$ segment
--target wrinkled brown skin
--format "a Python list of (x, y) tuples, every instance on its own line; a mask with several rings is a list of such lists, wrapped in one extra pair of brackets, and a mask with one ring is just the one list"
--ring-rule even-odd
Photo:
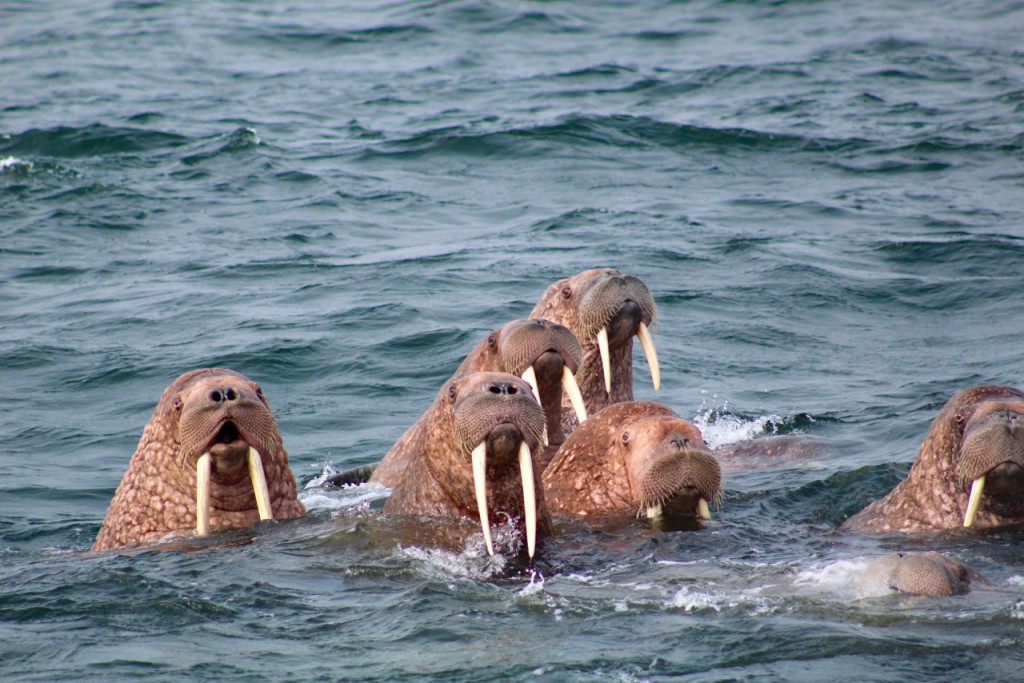
[[(656, 306), (649, 290), (640, 278), (611, 269), (593, 269), (554, 283), (542, 295), (529, 317), (551, 320), (570, 329), (581, 343), (583, 359), (576, 376), (589, 415), (593, 415), (606, 406), (633, 399), (633, 375), (632, 362), (633, 340), (641, 321), (650, 328), (656, 323)], [(608, 327), (611, 368), (611, 393), (606, 392), (600, 355), (597, 343), (597, 334), (603, 325)], [(564, 396), (562, 416), (564, 430), (567, 436), (578, 424), (575, 414)]]
[(494, 524), (502, 513), (518, 519), (521, 531), (523, 526), (523, 494), (518, 459), (519, 444), (525, 440), (533, 455), (535, 475), (535, 493), (538, 511), (538, 537), (551, 534), (553, 530), (540, 484), (538, 460), (544, 423), (543, 411), (532, 397), (529, 385), (520, 378), (507, 373), (475, 372), (460, 375), (446, 382), (437, 395), (431, 407), (418, 423), (420, 438), (409, 446), (410, 458), (383, 509), (386, 513), (464, 518), (479, 522), (479, 513), (474, 492), (471, 451), (481, 440), (488, 439), (488, 453), (486, 470), (489, 518)]
[(99, 551), (127, 545), (157, 542), (173, 532), (192, 532), (196, 524), (196, 466), (198, 458), (208, 449), (212, 454), (210, 531), (249, 527), (260, 520), (246, 459), (250, 445), (262, 455), (274, 519), (296, 518), (306, 513), (303, 504), (297, 500), (296, 482), (288, 464), (288, 457), (270, 409), (259, 386), (234, 371), (217, 368), (193, 370), (178, 377), (163, 393), (114, 496), (92, 550)]
[[(549, 446), (540, 453), (539, 466), (544, 468), (564, 440), (561, 425), (562, 370), (566, 365), (574, 373), (579, 366), (582, 352), (574, 335), (564, 326), (545, 320), (520, 319), (512, 321), (492, 332), (473, 348), (453, 375), (453, 377), (472, 372), (502, 372), (520, 376), (530, 365), (534, 367), (541, 395), (540, 401), (545, 413)], [(374, 471), (369, 480), (390, 487), (395, 486), (424, 440), (423, 422), (428, 417), (426, 412), (391, 448)]]
[(990, 585), (988, 581), (976, 570), (935, 552), (922, 552), (918, 553), (896, 553), (876, 558), (865, 568), (861, 586), (871, 585), (880, 580), (893, 592), (927, 596), (948, 596), (966, 594), (970, 589), (973, 582), (982, 585)]
[(986, 473), (987, 483), (974, 526), (983, 529), (1024, 522), (1024, 407), (1024, 393), (1010, 387), (985, 385), (958, 392), (942, 409), (932, 423), (907, 478), (884, 497), (872, 503), (844, 523), (842, 527), (858, 531), (919, 533), (962, 527), (973, 480)]
[(666, 514), (695, 517), (699, 498), (712, 502), (717, 501), (721, 491), (721, 470), (716, 460), (706, 448), (700, 430), (663, 405), (650, 402), (624, 402), (607, 407), (578, 427), (569, 437), (543, 475), (545, 497), (552, 515), (583, 517), (618, 510), (644, 511), (650, 506), (662, 503)]

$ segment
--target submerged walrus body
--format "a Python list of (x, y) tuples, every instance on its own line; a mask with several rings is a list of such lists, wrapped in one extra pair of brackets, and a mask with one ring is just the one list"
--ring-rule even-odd
[(297, 500), (296, 485), (276, 423), (260, 387), (237, 372), (216, 368), (190, 371), (177, 378), (164, 392), (115, 493), (92, 550), (99, 551), (126, 545), (158, 541), (174, 532), (197, 531), (200, 536), (215, 531), (249, 526), (262, 519), (294, 518), (305, 514), (304, 506)]
[(966, 526), (987, 528), (1024, 523), (1024, 393), (1011, 387), (986, 385), (970, 388), (955, 395), (936, 416), (906, 479), (884, 497), (872, 503), (844, 523), (845, 528), (861, 531), (888, 532), (924, 532)]
[(540, 484), (538, 458), (542, 448), (545, 416), (532, 394), (531, 386), (520, 378), (507, 373), (473, 372), (459, 375), (444, 384), (432, 405), (419, 422), (418, 437), (407, 445), (408, 459), (383, 509), (386, 513), (478, 519), (488, 550), (492, 554), (490, 522), (502, 514), (514, 519), (527, 541), (528, 554), (533, 557), (537, 537), (553, 533)]
[[(556, 282), (547, 288), (530, 314), (531, 318), (546, 319), (567, 327), (579, 339), (583, 355), (576, 377), (587, 411), (591, 415), (612, 404), (633, 400), (632, 348), (634, 336), (638, 337), (649, 362), (654, 389), (660, 388), (660, 367), (650, 330), (656, 320), (655, 302), (648, 288), (640, 278), (612, 269), (593, 269)], [(567, 435), (579, 424), (566, 399), (563, 414), (563, 426)]]
[(721, 492), (721, 470), (716, 460), (706, 447), (699, 429), (663, 405), (649, 402), (624, 402), (607, 407), (580, 425), (566, 441), (543, 475), (545, 498), (553, 515), (584, 517), (617, 510), (635, 511), (638, 516), (657, 518), (667, 515), (709, 518), (710, 514), (708, 503), (719, 500)]

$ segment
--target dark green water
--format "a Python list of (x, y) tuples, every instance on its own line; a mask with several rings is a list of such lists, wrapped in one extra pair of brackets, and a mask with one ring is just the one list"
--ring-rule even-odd
[[(0, 680), (325, 681), (1019, 681), (1024, 656), (1024, 531), (955, 532), (927, 538), (865, 537), (838, 531), (840, 522), (902, 478), (934, 413), (957, 390), (982, 382), (1022, 386), (1024, 317), (1024, 2), (738, 2), (710, 1), (624, 3), (504, 2), (277, 3), (273, 2), (13, 2), (0, 11)], [(375, 462), (418, 415), (467, 351), (491, 329), (527, 313), (549, 282), (600, 265), (642, 276), (657, 299), (663, 387), (656, 395), (638, 360), (637, 397), (660, 400), (700, 423), (709, 442), (727, 443), (775, 430), (824, 438), (832, 454), (774, 469), (725, 472), (725, 504), (705, 531), (671, 533), (628, 520), (593, 529), (566, 523), (542, 549), (538, 578), (506, 555), (489, 561), (480, 542), (452, 552), (431, 542), (431, 529), (382, 517), (380, 489), (322, 490), (315, 485), (325, 471)], [(262, 383), (274, 409), (310, 515), (234, 534), (199, 552), (85, 553), (162, 389), (185, 369), (229, 366)], [(855, 599), (855, 570), (874, 554), (936, 548), (981, 569), (995, 586), (955, 598)]]

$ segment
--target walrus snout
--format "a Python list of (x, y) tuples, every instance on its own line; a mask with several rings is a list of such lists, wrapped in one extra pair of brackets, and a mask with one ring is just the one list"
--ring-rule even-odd
[(973, 579), (982, 584), (989, 583), (976, 570), (946, 557), (936, 552), (930, 552), (897, 553), (876, 558), (865, 568), (860, 589), (861, 593), (870, 594), (869, 587), (880, 580), (886, 588), (892, 591), (917, 595), (936, 596), (946, 596), (959, 595), (969, 592)]
[(668, 438), (666, 451), (653, 456), (641, 465), (637, 488), (640, 496), (638, 512), (649, 517), (656, 517), (666, 514), (693, 516), (710, 519), (709, 501), (717, 503), (721, 494), (721, 468), (712, 454), (701, 447), (694, 447), (688, 438), (681, 436)]

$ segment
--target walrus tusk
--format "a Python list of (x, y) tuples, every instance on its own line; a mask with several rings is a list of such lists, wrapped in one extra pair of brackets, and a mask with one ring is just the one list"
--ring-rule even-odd
[[(540, 393), (536, 373), (532, 365), (523, 372), (521, 378), (529, 384), (532, 390), (535, 401), (543, 407), (543, 405), (540, 400)], [(546, 446), (549, 444), (546, 424), (543, 435), (543, 445)]]
[(587, 414), (585, 404), (580, 389), (573, 373), (565, 365), (563, 367), (562, 385), (568, 396), (576, 413), (578, 421), (581, 425), (587, 418)]
[(610, 396), (611, 388), (611, 377), (610, 358), (608, 332), (606, 327), (602, 327), (597, 334), (597, 341), (602, 362), (606, 391)]
[(963, 524), (964, 528), (973, 526), (977, 512), (980, 506), (983, 491), (985, 484), (985, 476), (984, 475), (974, 480), (971, 490), (968, 505)]
[(493, 556), (494, 554), (489, 523), (486, 494), (486, 443), (482, 442), (472, 450), (472, 462), (475, 494), (477, 502), (481, 526), (487, 549), (489, 555)]
[(704, 519), (711, 519), (711, 516), (707, 500), (701, 497), (698, 502), (697, 509), (697, 514), (699, 518)]
[(657, 504), (646, 508), (646, 515), (648, 519), (656, 519), (661, 517), (663, 513), (663, 509), (661, 504)]
[(210, 484), (211, 462), (211, 454), (207, 452), (198, 458), (196, 479), (197, 483), (196, 496), (196, 537), (206, 537), (209, 533)]
[(271, 501), (261, 457), (258, 451), (254, 448), (250, 446), (248, 454), (248, 460), (250, 475), (258, 509), (261, 520), (273, 520), (273, 515)]
[(643, 350), (649, 364), (653, 386), (657, 392), (660, 388), (660, 365), (654, 344), (653, 339), (647, 326), (641, 321), (639, 325), (637, 336), (638, 336)]
[(519, 460), (524, 497), (524, 512), (528, 554), (531, 560), (534, 556), (536, 544), (537, 516), (534, 475), (532, 459), (530, 448), (525, 441), (520, 443)]

